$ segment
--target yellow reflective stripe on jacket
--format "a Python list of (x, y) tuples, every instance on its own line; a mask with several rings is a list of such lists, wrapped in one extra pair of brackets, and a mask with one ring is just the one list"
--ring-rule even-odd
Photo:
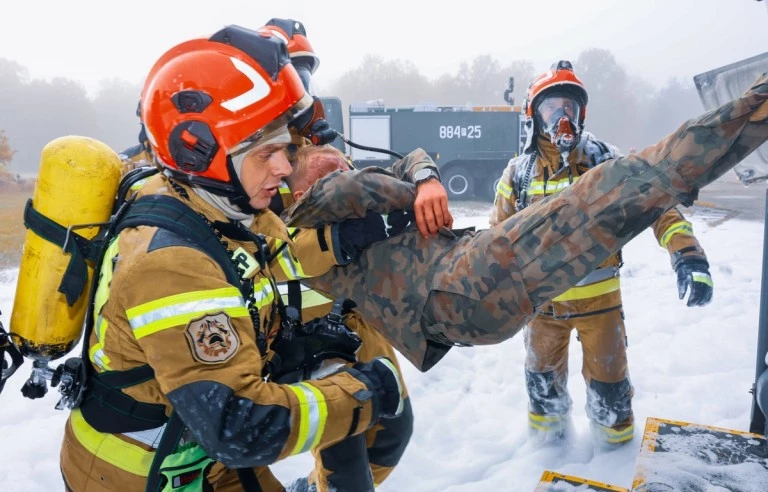
[(268, 278), (264, 277), (254, 284), (254, 292), (255, 308), (260, 309), (268, 305), (272, 304), (275, 298), (273, 287)]
[(302, 268), (298, 259), (294, 258), (288, 247), (284, 247), (280, 253), (278, 260), (278, 262), (282, 268), (288, 280), (293, 280), (302, 279), (307, 277)]
[(307, 382), (302, 382), (288, 386), (294, 393), (299, 401), (300, 421), (299, 426), (299, 430), (296, 443), (291, 453), (293, 455), (305, 452), (317, 446), (322, 438), (327, 418), (327, 406), (324, 395), (316, 388)]
[(110, 359), (104, 354), (103, 349), (106, 337), (107, 323), (100, 314), (109, 297), (109, 291), (114, 271), (114, 259), (118, 254), (118, 239), (114, 238), (105, 251), (99, 275), (99, 280), (94, 299), (94, 308), (93, 315), (97, 317), (94, 322), (94, 332), (98, 341), (89, 350), (89, 356), (91, 361), (103, 370), (110, 370), (109, 365)]
[[(284, 241), (276, 238), (274, 245), (275, 251), (280, 251), (277, 258), (279, 264), (285, 275), (288, 280), (294, 280), (307, 278), (298, 259), (293, 256), (288, 246), (284, 245)], [(297, 227), (288, 227), (287, 231), (292, 238), (297, 232)]]
[(109, 357), (103, 351), (105, 340), (108, 323), (102, 316), (98, 316), (94, 330), (98, 342), (89, 348), (89, 357), (92, 362), (103, 370), (111, 370)]
[(668, 244), (672, 237), (676, 234), (682, 234), (693, 235), (693, 228), (691, 223), (687, 221), (679, 221), (670, 225), (664, 233), (660, 239), (659, 243), (662, 247), (666, 248)]
[(98, 316), (102, 308), (108, 299), (109, 295), (109, 290), (113, 275), (113, 271), (114, 265), (113, 260), (118, 254), (118, 238), (114, 238), (106, 250), (102, 263), (99, 276), (98, 286), (95, 294), (94, 305), (94, 316)]
[(128, 189), (133, 192), (137, 191), (143, 187), (147, 182), (150, 178), (148, 177), (140, 180), (131, 185), (132, 186)]
[(497, 185), (496, 190), (497, 194), (507, 199), (510, 199), (513, 191), (513, 188), (500, 180)]
[(620, 278), (611, 278), (606, 280), (589, 285), (578, 287), (574, 287), (559, 296), (552, 299), (552, 301), (560, 302), (584, 299), (595, 297), (619, 290), (620, 286)]
[(529, 195), (536, 195), (553, 194), (567, 188), (578, 180), (579, 176), (574, 176), (571, 182), (567, 177), (559, 180), (551, 180), (545, 181), (541, 180), (533, 181), (530, 183), (527, 191)]
[[(302, 290), (301, 295), (301, 303), (302, 309), (310, 308), (332, 303), (333, 300), (314, 290), (309, 289), (307, 290)], [(282, 294), (281, 296), (285, 304), (289, 304), (288, 294)]]
[(89, 425), (83, 417), (79, 409), (74, 409), (70, 415), (70, 427), (75, 437), (82, 446), (90, 453), (113, 466), (130, 473), (144, 477), (148, 476), (153, 459), (155, 455), (154, 451), (147, 451), (140, 447), (124, 441), (113, 435), (99, 432)]
[(223, 312), (232, 317), (250, 316), (238, 288), (232, 287), (227, 287), (218, 289), (191, 292), (174, 295), (152, 301), (126, 310), (126, 315), (135, 337), (137, 339), (174, 326), (185, 325), (192, 320), (208, 313)]
[(278, 190), (281, 196), (282, 195), (290, 195), (292, 194), (290, 189), (288, 185), (285, 181), (281, 181)]

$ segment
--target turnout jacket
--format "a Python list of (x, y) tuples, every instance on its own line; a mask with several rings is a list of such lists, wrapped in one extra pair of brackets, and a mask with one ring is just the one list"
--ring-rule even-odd
[[(266, 465), (283, 458), (359, 434), (373, 425), (377, 402), (366, 377), (351, 368), (326, 378), (287, 385), (265, 382), (261, 372), (271, 353), (258, 347), (258, 338), (273, 339), (279, 328), (276, 282), (321, 274), (341, 261), (332, 246), (337, 243), (332, 226), (297, 231), (286, 227), (275, 214), (267, 210), (256, 216), (249, 230), (264, 235), (274, 261), (261, 267), (254, 261), (244, 275), (254, 283), (251, 307), (255, 310), (256, 327), (241, 291), (229, 283), (221, 267), (196, 245), (165, 230), (147, 226), (125, 229), (109, 246), (103, 262), (94, 306), (95, 325), (90, 341), (90, 361), (97, 371), (123, 371), (147, 364), (154, 370), (154, 378), (122, 391), (140, 402), (164, 405), (168, 414), (174, 409), (188, 428), (190, 439), (199, 443), (210, 457), (218, 461), (208, 475), (213, 484), (229, 469)], [(154, 447), (136, 436), (120, 434), (111, 436), (138, 448), (118, 456), (105, 456), (107, 445), (93, 449), (93, 442), (101, 442), (106, 438), (89, 426), (76, 409), (70, 418), (67, 435), (103, 460), (129, 473), (131, 480), (146, 477)], [(139, 195), (160, 194), (176, 197), (210, 221), (227, 221), (223, 214), (185, 187), (172, 188), (164, 176), (154, 176), (141, 190)], [(240, 242), (223, 235), (228, 250), (255, 254), (255, 242)], [(67, 458), (67, 437), (61, 463), (66, 478), (71, 481), (68, 469), (78, 464)], [(114, 487), (131, 488), (122, 476)], [(82, 484), (70, 483), (78, 491)]]

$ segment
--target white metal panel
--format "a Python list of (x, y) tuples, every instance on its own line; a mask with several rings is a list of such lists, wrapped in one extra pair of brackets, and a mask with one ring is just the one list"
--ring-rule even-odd
[[(355, 143), (362, 145), (390, 150), (390, 115), (361, 116), (353, 115), (350, 119), (350, 140)], [(364, 160), (385, 160), (389, 157), (386, 154), (353, 148), (351, 150), (351, 156), (353, 161)]]

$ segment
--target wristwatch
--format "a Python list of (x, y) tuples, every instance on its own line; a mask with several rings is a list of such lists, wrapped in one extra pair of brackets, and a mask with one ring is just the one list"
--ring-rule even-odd
[(433, 178), (438, 180), (438, 182), (441, 182), (439, 175), (436, 171), (430, 168), (424, 168), (415, 172), (413, 176), (414, 184), (417, 185), (425, 181)]

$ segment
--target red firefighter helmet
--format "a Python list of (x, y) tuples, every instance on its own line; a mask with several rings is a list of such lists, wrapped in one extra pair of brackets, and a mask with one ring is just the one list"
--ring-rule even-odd
[(586, 108), (588, 101), (588, 94), (583, 83), (575, 74), (571, 63), (567, 60), (561, 60), (551, 66), (550, 69), (533, 80), (528, 88), (522, 108), (526, 118), (526, 128), (528, 132), (527, 141), (524, 150), (528, 150), (535, 140), (535, 135), (539, 130), (535, 116), (538, 105), (546, 96), (558, 93), (572, 97), (578, 104), (579, 108), (578, 127), (579, 133), (583, 130), (586, 114)]
[(581, 109), (580, 120), (582, 124), (586, 115), (586, 108), (588, 101), (588, 94), (584, 85), (581, 81), (575, 74), (571, 63), (566, 60), (562, 60), (552, 65), (549, 70), (538, 77), (529, 85), (523, 107), (526, 117), (533, 118), (538, 100), (549, 93), (560, 91), (570, 94), (580, 105)]
[(268, 21), (262, 29), (270, 32), (282, 40), (286, 43), (289, 55), (302, 80), (305, 84), (305, 88), (309, 91), (309, 83), (312, 74), (314, 74), (318, 67), (320, 62), (307, 38), (307, 34), (304, 26), (301, 22), (291, 19), (285, 19), (273, 18)]
[(141, 97), (140, 109), (147, 136), (158, 163), (176, 178), (220, 193), (235, 194), (244, 193), (235, 173), (230, 157), (235, 152), (243, 152), (258, 144), (261, 137), (277, 129), (311, 106), (312, 98), (307, 94), (295, 69), (290, 63), (285, 43), (266, 32), (257, 32), (237, 26), (228, 26), (207, 39), (197, 39), (181, 43), (164, 54), (153, 66), (145, 82)]

